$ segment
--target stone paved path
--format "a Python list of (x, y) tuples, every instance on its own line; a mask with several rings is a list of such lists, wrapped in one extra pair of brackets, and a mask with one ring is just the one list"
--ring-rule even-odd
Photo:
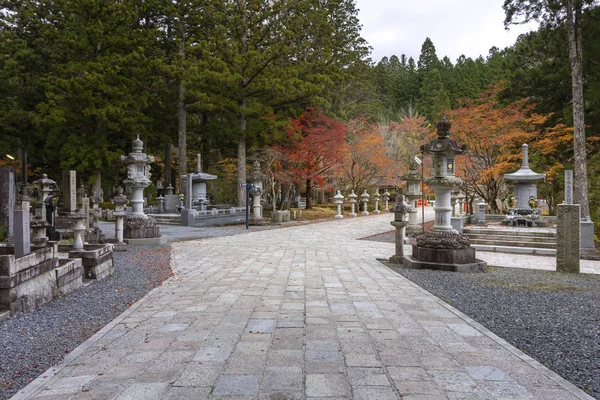
[(64, 364), (48, 371), (17, 395), (14, 399), (262, 399), (266, 400), (319, 399), (591, 399), (575, 387), (508, 344), (469, 318), (378, 263), (375, 257), (390, 257), (394, 245), (355, 239), (390, 230), (390, 214), (186, 242), (174, 243), (174, 278), (155, 290), (68, 356)]

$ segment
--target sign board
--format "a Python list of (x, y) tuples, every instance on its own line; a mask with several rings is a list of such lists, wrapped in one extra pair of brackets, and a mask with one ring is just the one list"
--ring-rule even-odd
[(565, 186), (564, 190), (565, 194), (565, 198), (564, 203), (567, 204), (573, 204), (573, 170), (565, 170), (565, 178), (564, 176)]

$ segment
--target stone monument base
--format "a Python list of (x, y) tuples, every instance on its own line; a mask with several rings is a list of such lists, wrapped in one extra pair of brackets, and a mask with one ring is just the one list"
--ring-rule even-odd
[(102, 279), (113, 275), (115, 271), (113, 260), (113, 244), (102, 244), (100, 245), (84, 245), (84, 249), (74, 250), (69, 251), (69, 258), (81, 258), (84, 269), (85, 278), (90, 279)]
[(146, 215), (128, 215), (124, 223), (123, 237), (126, 239), (139, 239), (156, 238), (160, 237), (160, 229), (155, 219)]
[(428, 269), (463, 272), (485, 272), (487, 269), (487, 263), (476, 258), (474, 248), (470, 247), (470, 240), (465, 236), (454, 230), (431, 230), (416, 237), (416, 244), (412, 246), (412, 256), (404, 256), (402, 263), (405, 268), (416, 269)]
[(487, 272), (487, 262), (477, 259), (470, 263), (441, 263), (430, 261), (423, 261), (415, 259), (413, 256), (405, 256), (402, 261), (402, 267), (409, 269), (427, 269), (447, 271), (458, 272)]

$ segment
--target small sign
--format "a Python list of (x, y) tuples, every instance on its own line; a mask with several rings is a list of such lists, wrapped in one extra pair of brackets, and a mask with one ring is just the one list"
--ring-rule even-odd
[(573, 204), (573, 170), (565, 170), (565, 175), (564, 179), (565, 183), (565, 188), (564, 190), (565, 194), (565, 198), (564, 203), (567, 204)]

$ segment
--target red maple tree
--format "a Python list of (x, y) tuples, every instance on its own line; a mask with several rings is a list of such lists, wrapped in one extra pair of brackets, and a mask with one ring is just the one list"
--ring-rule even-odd
[(343, 156), (346, 144), (344, 140), (345, 128), (341, 122), (323, 114), (321, 110), (314, 108), (307, 108), (307, 110), (296, 119), (292, 119), (286, 130), (286, 142), (273, 148), (282, 154), (284, 168), (287, 172), (288, 178), (299, 184), (306, 183), (306, 209), (312, 208), (312, 190), (314, 185), (324, 185), (327, 172), (340, 161)]

